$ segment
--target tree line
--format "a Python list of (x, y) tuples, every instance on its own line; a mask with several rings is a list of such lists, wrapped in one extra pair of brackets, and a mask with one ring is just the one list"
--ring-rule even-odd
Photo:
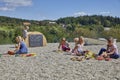
[[(97, 38), (102, 37), (106, 38), (110, 36), (111, 36), (118, 39), (119, 42), (120, 40), (120, 36), (119, 38), (120, 32), (120, 18), (118, 17), (106, 16), (98, 15), (94, 15), (90, 16), (86, 15), (87, 16), (70, 17), (58, 18), (60, 19), (54, 20), (44, 20), (40, 21), (34, 20), (29, 20), (14, 18), (4, 16), (0, 16), (0, 44), (6, 44), (15, 43), (15, 37), (19, 35), (22, 35), (22, 31), (23, 27), (24, 27), (23, 22), (29, 22), (31, 23), (29, 32), (30, 31), (38, 31), (43, 33), (46, 37), (48, 42), (58, 42), (62, 37), (66, 37), (68, 40), (69, 41), (73, 41), (73, 38), (76, 37), (82, 36), (92, 38)], [(111, 29), (109, 30), (104, 30), (106, 27)]]

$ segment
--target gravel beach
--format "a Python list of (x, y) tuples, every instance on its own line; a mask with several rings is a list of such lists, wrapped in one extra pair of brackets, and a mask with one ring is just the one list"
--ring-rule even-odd
[[(78, 62), (80, 61), (73, 61), (69, 59), (74, 56), (69, 55), (68, 56), (69, 52), (55, 52), (56, 49), (57, 51), (58, 43), (48, 43), (47, 46), (41, 47), (31, 47), (29, 48), (29, 52), (33, 52), (37, 54), (37, 56), (33, 57), (15, 57), (14, 55), (10, 56), (1, 56), (0, 59), (0, 80), (120, 80), (120, 59), (112, 59), (111, 61), (107, 61), (101, 60), (103, 61), (93, 60), (85, 60)], [(106, 47), (105, 44), (101, 44), (99, 45), (88, 45), (84, 46), (84, 49), (90, 50), (96, 53), (103, 47)], [(14, 50), (14, 45), (0, 45), (0, 52), (1, 54), (9, 50)], [(74, 47), (74, 43), (70, 43), (70, 47), (72, 48)], [(117, 45), (120, 52), (120, 43), (117, 43)]]

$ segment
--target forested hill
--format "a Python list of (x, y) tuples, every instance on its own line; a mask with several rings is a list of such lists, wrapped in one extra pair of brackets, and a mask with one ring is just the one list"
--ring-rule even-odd
[(90, 16), (83, 16), (75, 17), (71, 17), (61, 18), (57, 20), (57, 23), (70, 24), (74, 24), (87, 25), (94, 25), (92, 24), (97, 25), (103, 25), (105, 27), (112, 27), (118, 25), (120, 25), (120, 18), (116, 17), (108, 16), (97, 15), (94, 15)]
[(28, 22), (32, 23), (37, 22), (33, 20), (29, 20), (16, 18), (3, 16), (0, 16), (0, 26), (18, 26), (23, 24), (23, 22)]
[[(111, 36), (118, 39), (119, 42), (120, 40), (120, 19), (119, 17), (105, 16), (97, 15), (94, 15), (90, 16), (86, 16), (72, 17), (68, 17), (60, 18), (56, 20), (44, 20), (40, 21), (34, 20), (30, 20), (15, 18), (8, 17), (4, 16), (0, 16), (0, 44), (11, 43), (15, 42), (15, 37), (19, 35), (22, 35), (23, 23), (26, 22), (30, 23), (30, 27), (29, 31), (38, 31), (43, 33), (46, 37), (48, 42), (58, 42), (62, 37), (66, 37), (68, 41), (73, 41), (74, 36), (75, 37), (84, 36), (84, 37), (97, 38), (101, 37), (108, 38), (106, 37)], [(106, 27), (111, 29), (109, 31), (105, 31), (104, 28)]]
[[(93, 15), (91, 16), (85, 16), (73, 17), (69, 17), (59, 18), (59, 19), (54, 21), (55, 22), (57, 22), (59, 24), (67, 24), (65, 25), (69, 24), (73, 24), (86, 25), (94, 25), (92, 24), (97, 25), (103, 25), (105, 27), (112, 27), (118, 25), (120, 25), (120, 18), (116, 17), (108, 16), (97, 15)], [(22, 19), (9, 17), (4, 16), (0, 16), (0, 26), (4, 26), (2, 25), (7, 26), (14, 26), (18, 25), (16, 26), (24, 24), (22, 23), (24, 22), (31, 22), (29, 23), (36, 25), (34, 24), (39, 25), (44, 25), (48, 23), (50, 21), (51, 21), (53, 20), (47, 20), (39, 21)]]

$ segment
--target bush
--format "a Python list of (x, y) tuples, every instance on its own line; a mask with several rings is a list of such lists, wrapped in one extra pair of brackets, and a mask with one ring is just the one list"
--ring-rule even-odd
[(120, 35), (119, 37), (120, 33), (120, 29), (114, 28), (113, 28), (108, 31), (103, 31), (102, 33), (103, 37), (108, 38), (110, 36), (117, 39), (117, 41), (120, 41)]

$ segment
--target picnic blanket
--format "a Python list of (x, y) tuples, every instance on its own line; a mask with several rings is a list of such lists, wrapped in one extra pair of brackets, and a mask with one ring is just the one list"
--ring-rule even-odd
[(16, 54), (12, 55), (8, 54), (0, 54), (0, 57), (8, 57), (12, 56), (19, 57), (28, 57), (37, 56), (36, 53), (29, 53), (25, 54)]
[(30, 53), (26, 54), (15, 54), (15, 57), (27, 57), (36, 56), (36, 53)]
[(96, 54), (91, 51), (89, 51), (84, 54), (86, 55), (80, 56), (75, 56), (71, 58), (69, 58), (73, 61), (81, 61), (85, 60), (94, 59), (96, 58)]

